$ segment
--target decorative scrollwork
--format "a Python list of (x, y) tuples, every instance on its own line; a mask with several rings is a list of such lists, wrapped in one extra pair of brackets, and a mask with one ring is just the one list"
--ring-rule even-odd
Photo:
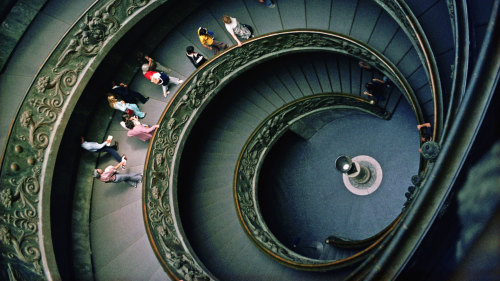
[(295, 267), (310, 267), (314, 265), (319, 271), (331, 267), (334, 261), (325, 261), (308, 258), (300, 255), (287, 248), (273, 236), (260, 215), (255, 196), (257, 187), (253, 184), (258, 182), (255, 172), (262, 164), (265, 154), (288, 127), (293, 120), (297, 120), (319, 110), (333, 109), (337, 106), (346, 107), (370, 112), (382, 118), (386, 117), (384, 110), (359, 99), (347, 96), (330, 94), (312, 96), (286, 105), (272, 113), (254, 132), (241, 152), (236, 170), (236, 179), (234, 189), (239, 217), (249, 236), (264, 250), (283, 263)]
[(89, 13), (86, 14), (83, 22), (79, 24), (79, 29), (73, 34), (74, 38), (69, 41), (67, 46), (59, 58), (56, 64), (56, 69), (65, 66), (73, 57), (77, 56), (93, 57), (100, 51), (107, 37), (118, 30), (120, 24), (117, 18), (115, 17), (116, 7), (120, 4), (121, 0), (112, 0), (99, 9), (95, 10), (93, 14)]
[[(288, 31), (250, 40), (241, 47), (228, 50), (201, 68), (186, 82), (165, 111), (159, 127), (153, 139), (145, 171), (146, 182), (144, 199), (146, 224), (150, 239), (160, 257), (160, 262), (180, 279), (199, 278), (214, 279), (191, 252), (178, 229), (182, 229), (176, 211), (177, 165), (182, 153), (184, 140), (188, 137), (192, 126), (204, 108), (223, 86), (244, 70), (278, 55), (306, 50), (316, 50), (329, 51), (349, 55), (368, 62), (383, 72), (408, 98), (418, 108), (414, 95), (408, 83), (392, 64), (380, 54), (359, 42), (341, 35), (331, 33), (304, 31)], [(316, 108), (335, 106), (337, 104), (353, 104), (352, 97), (338, 96), (334, 99), (306, 99), (300, 102), (300, 106), (287, 108), (268, 120), (264, 129), (256, 134), (255, 141), (248, 145), (247, 150), (241, 157), (241, 173), (237, 174), (238, 184), (235, 188), (238, 195), (239, 210), (245, 213), (249, 229), (253, 229), (255, 234), (253, 238), (284, 260), (297, 260), (297, 255), (284, 247), (274, 239), (268, 230), (260, 224), (261, 218), (254, 208), (251, 192), (254, 188), (252, 183), (260, 157), (285, 127), (291, 116), (295, 116), (307, 114)], [(388, 118), (388, 112), (358, 99), (355, 106), (368, 106), (365, 109), (383, 118)], [(319, 263), (313, 260), (305, 260), (309, 263)], [(188, 271), (191, 265), (194, 271)]]
[(127, 8), (127, 14), (130, 15), (134, 12), (133, 11), (137, 9), (138, 8), (145, 6), (149, 1), (150, 0), (133, 0), (131, 5)]
[(6, 250), (1, 252), (10, 259), (15, 258), (24, 262), (31, 264), (37, 273), (41, 273), (41, 268), (40, 264), (41, 256), (38, 246), (37, 226), (38, 222), (38, 214), (35, 206), (38, 202), (39, 183), (38, 178), (40, 171), (38, 167), (34, 167), (32, 176), (25, 177), (18, 181), (14, 179), (10, 179), (10, 184), (14, 186), (14, 190), (7, 187), (0, 192), (1, 203), (4, 208), (13, 210), (9, 214), (5, 213), (0, 219), (0, 241)]
[[(0, 183), (0, 251), (4, 258), (0, 260), (1, 265), (8, 265), (10, 272), (24, 276), (30, 276), (30, 280), (42, 280), (46, 278), (43, 274), (41, 264), (41, 253), (38, 240), (40, 219), (38, 212), (41, 185), (47, 186), (41, 180), (41, 171), (47, 149), (55, 135), (53, 130), (58, 129), (58, 122), (61, 118), (73, 93), (79, 91), (76, 87), (83, 76), (90, 74), (82, 71), (93, 63), (93, 59), (107, 43), (114, 44), (110, 38), (119, 34), (119, 30), (130, 15), (125, 13), (130, 1), (109, 0), (105, 1), (96, 1), (61, 41), (41, 68), (29, 90), (20, 108), (9, 137), (7, 148), (16, 147), (13, 151), (7, 150), (2, 162), (3, 168), (10, 164), (11, 169), (2, 169)], [(143, 7), (149, 3), (157, 7), (167, 0), (157, 1), (135, 1), (136, 8)], [(43, 173), (52, 173), (50, 167)]]

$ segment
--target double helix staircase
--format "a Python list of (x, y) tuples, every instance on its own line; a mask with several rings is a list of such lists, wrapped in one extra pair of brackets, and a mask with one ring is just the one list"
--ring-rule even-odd
[[(327, 235), (334, 235), (360, 241), (379, 233), (399, 216), (406, 200), (405, 193), (413, 175), (418, 174), (421, 167), (418, 133), (415, 128), (418, 122), (405, 94), (395, 87), (385, 89), (385, 98), (376, 104), (389, 113), (389, 120), (379, 119), (366, 113), (349, 110), (318, 114), (304, 121), (314, 132), (307, 138), (292, 129), (277, 142), (262, 168), (259, 197), (263, 215), (274, 235), (284, 244), (302, 254), (323, 260), (341, 260), (357, 253), (360, 249), (343, 249), (324, 243)], [(382, 78), (383, 72), (360, 69), (358, 58), (336, 53), (318, 51), (276, 57), (244, 73), (229, 83), (204, 110), (191, 131), (181, 158), (177, 185), (178, 201), (174, 204), (178, 209), (186, 241), (207, 271), (219, 280), (342, 280), (353, 274), (354, 266), (349, 264), (340, 269), (324, 272), (301, 271), (280, 264), (258, 249), (242, 228), (235, 207), (233, 188), (234, 171), (242, 148), (254, 131), (270, 114), (295, 101), (320, 94), (342, 94), (364, 99), (364, 83), (375, 77)], [(253, 27), (256, 36), (292, 29), (321, 30), (342, 34), (369, 46), (389, 60), (409, 83), (422, 113), (421, 120), (440, 127), (448, 120), (465, 95), (453, 81), (459, 66), (456, 60), (457, 28), (452, 26), (447, 1), (405, 1), (425, 34), (436, 60), (441, 91), (442, 109), (436, 102), (425, 61), (417, 49), (418, 41), (408, 36), (395, 19), (382, 7), (388, 1), (348, 0), (313, 1), (276, 1), (276, 7), (271, 9), (255, 0), (190, 1), (179, 18), (159, 17), (148, 23), (151, 27), (168, 26), (159, 32), (153, 46), (145, 44), (152, 57), (171, 69), (170, 75), (187, 80), (196, 70), (184, 55), (185, 46), (192, 45), (209, 59), (214, 55), (199, 43), (195, 30), (202, 25), (215, 32), (217, 40), (234, 44), (221, 21), (222, 14), (228, 14)], [(91, 98), (77, 103), (77, 110), (64, 133), (56, 164), (56, 169), (65, 169), (76, 155), (80, 162), (71, 169), (72, 179), (54, 179), (52, 201), (60, 202), (65, 215), (53, 204), (52, 237), (59, 274), (64, 279), (78, 279), (78, 273), (87, 272), (94, 280), (176, 280), (157, 259), (144, 226), (143, 190), (130, 188), (124, 184), (106, 184), (89, 180), (89, 168), (106, 166), (115, 162), (106, 156), (92, 157), (80, 151), (76, 140), (80, 133), (98, 138), (111, 134), (120, 142), (120, 152), (128, 155), (127, 172), (142, 172), (149, 149), (148, 144), (126, 136), (126, 131), (119, 126), (120, 114), (108, 109), (100, 95), (91, 93), (108, 84), (94, 77), (83, 97)], [(25, 92), (31, 78), (37, 75), (35, 63), (42, 63), (53, 44), (43, 43), (45, 51), (32, 52), (33, 42), (43, 42), (43, 35), (55, 44), (63, 33), (92, 2), (79, 1), (76, 9), (64, 1), (50, 0), (34, 20), (0, 78), (0, 103), (7, 105), (1, 116), (2, 140), (8, 139), (11, 117), (23, 96), (2, 93)], [(383, 187), (369, 199), (356, 197), (340, 187), (339, 177), (325, 167), (331, 164), (333, 156), (342, 153), (375, 154), (388, 170)], [(159, 123), (174, 94), (163, 98), (160, 88), (146, 81), (138, 71), (135, 75), (122, 75), (130, 87), (150, 97), (150, 101), (140, 107), (149, 114), (143, 121), (148, 124)], [(488, 22), (489, 10), (478, 3), (461, 3), (471, 11), (468, 18), (471, 37), (469, 73), (476, 62)], [(72, 190), (66, 187), (75, 185), (90, 186), (89, 219), (70, 217)], [(90, 268), (71, 269), (77, 261), (69, 261), (80, 249), (75, 249), (75, 240), (88, 240), (90, 247), (84, 254), (91, 257)], [(69, 228), (71, 218), (89, 229), (86, 236), (75, 235)], [(94, 114), (87, 124), (81, 124), (77, 116), (88, 116), (87, 105)], [(132, 70), (124, 58), (111, 57), (116, 64)], [(133, 58), (134, 49), (121, 53)], [(171, 87), (172, 94), (183, 86)], [(136, 41), (132, 46), (141, 49)]]
[[(283, 278), (289, 280), (300, 280), (304, 278), (343, 278), (349, 271), (325, 273), (298, 273), (275, 262), (254, 247), (241, 227), (234, 208), (233, 189), (233, 174), (241, 149), (254, 130), (272, 113), (291, 101), (313, 95), (334, 92), (328, 81), (337, 81), (335, 86), (340, 90), (341, 75), (346, 77), (343, 94), (361, 96), (359, 81), (367, 74), (360, 71), (355, 59), (320, 53), (315, 53), (280, 58), (278, 63), (271, 61), (244, 74), (244, 78), (234, 81), (219, 94), (200, 118), (182, 156), (179, 179), (179, 210), (184, 230), (192, 247), (205, 266), (216, 276), (222, 280)], [(409, 105), (397, 103), (401, 95), (395, 89), (387, 89), (388, 100), (384, 102), (394, 114), (390, 122), (353, 110), (348, 110), (335, 117), (311, 118), (322, 124), (313, 138), (301, 141), (310, 144), (307, 148), (286, 149), (279, 143), (275, 145), (276, 149), (284, 151), (277, 158), (283, 161), (263, 167), (261, 173), (277, 182), (258, 185), (262, 209), (268, 209), (270, 220), (290, 222), (270, 226), (276, 236), (290, 236), (290, 230), (310, 234), (322, 229), (336, 229), (345, 235), (347, 230), (353, 240), (361, 240), (372, 236), (381, 231), (397, 217), (404, 203), (405, 182), (410, 180), (411, 170), (418, 170), (418, 137), (414, 131), (403, 125), (415, 119)], [(384, 130), (393, 130), (395, 125), (390, 123), (400, 124), (400, 156), (410, 151), (406, 157), (392, 162), (406, 163), (403, 172), (387, 173), (386, 189), (375, 197), (364, 200), (351, 194), (339, 182), (335, 182), (333, 165), (328, 169), (321, 168), (338, 152), (349, 147), (362, 147), (374, 144), (391, 146), (389, 134)], [(339, 260), (355, 254), (359, 249), (341, 249), (323, 244), (329, 233), (324, 233), (315, 239), (323, 242), (322, 260)], [(343, 131), (344, 137), (353, 139), (348, 145), (338, 148), (345, 141), (340, 135), (341, 128), (331, 128), (338, 124), (345, 128), (358, 127), (352, 131)], [(307, 236), (302, 235), (302, 241), (298, 246), (305, 249), (314, 241), (307, 241)], [(380, 131), (373, 136), (365, 130), (376, 125)], [(366, 143), (354, 135), (361, 131), (366, 132)], [(296, 192), (296, 201), (279, 204)], [(397, 170), (397, 164), (386, 161), (390, 169)], [(308, 220), (307, 209), (318, 215)], [(293, 236), (283, 241), (291, 247)], [(327, 72), (328, 66), (335, 66), (336, 72)], [(307, 182), (307, 177), (316, 178), (315, 182)], [(366, 208), (364, 212), (358, 212), (357, 208)], [(302, 167), (291, 167), (293, 162)], [(324, 202), (323, 209), (317, 205)], [(317, 150), (316, 155), (309, 150)], [(355, 203), (363, 200), (364, 204)], [(345, 62), (337, 64), (337, 60)]]

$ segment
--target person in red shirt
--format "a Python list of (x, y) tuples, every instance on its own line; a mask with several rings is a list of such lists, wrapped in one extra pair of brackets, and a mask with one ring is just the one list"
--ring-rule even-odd
[(182, 83), (184, 81), (172, 76), (168, 76), (168, 75), (162, 72), (159, 72), (150, 70), (144, 73), (143, 73), (145, 78), (149, 80), (153, 83), (162, 86), (163, 92), (164, 97), (168, 97), (166, 96), (171, 92), (168, 90), (168, 86), (169, 82), (171, 82), (178, 85)]

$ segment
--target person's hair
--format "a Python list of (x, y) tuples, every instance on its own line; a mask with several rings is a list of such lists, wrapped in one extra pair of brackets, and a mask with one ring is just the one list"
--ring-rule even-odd
[(114, 108), (114, 106), (117, 101), (116, 97), (113, 94), (109, 93), (108, 92), (108, 97), (107, 97), (109, 105), (110, 105), (110, 107)]
[(149, 67), (149, 65), (147, 64), (142, 64), (141, 68), (142, 72), (146, 72), (150, 70)]
[(189, 54), (193, 53), (194, 51), (194, 47), (192, 46), (187, 46), (186, 48), (186, 52)]
[(125, 122), (125, 126), (129, 129), (133, 129), (134, 127), (134, 122), (133, 124), (132, 120), (126, 120)]
[(101, 175), (100, 174), (96, 168), (93, 172), (93, 177), (96, 178), (100, 178)]
[(121, 117), (123, 122), (124, 121), (125, 121), (129, 120), (130, 116), (126, 113), (123, 113)]
[(227, 15), (223, 15), (222, 20), (224, 23), (229, 24), (232, 22), (231, 17)]
[(200, 28), (199, 31), (199, 35), (206, 35), (207, 34), (206, 29), (207, 28)]

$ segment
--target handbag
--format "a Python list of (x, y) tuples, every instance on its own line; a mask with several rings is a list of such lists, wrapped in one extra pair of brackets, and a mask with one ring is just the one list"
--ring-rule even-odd
[(250, 25), (246, 24), (242, 24), (242, 26), (243, 26), (249, 30), (251, 34), (250, 38), (252, 36), (254, 32), (252, 27)]
[(135, 114), (136, 113), (132, 110), (127, 108), (126, 111), (126, 113), (130, 116), (134, 116)]

